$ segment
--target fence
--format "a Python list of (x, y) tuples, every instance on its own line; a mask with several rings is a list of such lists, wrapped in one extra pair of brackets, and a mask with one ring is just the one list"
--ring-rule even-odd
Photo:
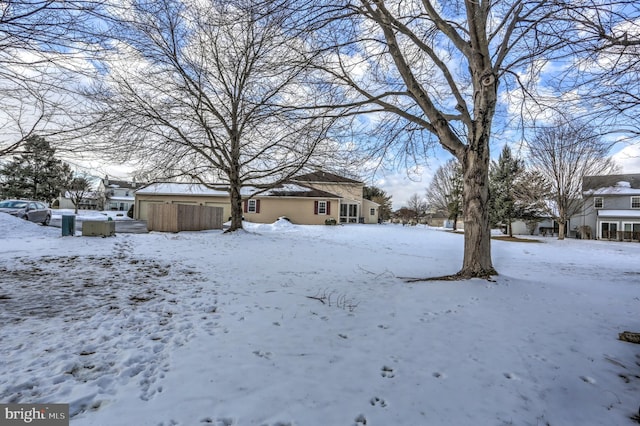
[(206, 206), (175, 204), (151, 204), (149, 207), (149, 212), (147, 224), (149, 231), (171, 232), (188, 231), (196, 231), (210, 229), (222, 229), (223, 217), (223, 208)]

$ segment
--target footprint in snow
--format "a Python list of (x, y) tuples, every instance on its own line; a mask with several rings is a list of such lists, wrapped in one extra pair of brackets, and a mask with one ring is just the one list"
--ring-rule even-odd
[(256, 350), (257, 351), (253, 351), (253, 354), (259, 357), (267, 359), (271, 359), (270, 358), (272, 354), (271, 352), (264, 352)]
[(375, 398), (371, 398), (370, 403), (373, 406), (378, 406), (383, 407), (383, 408), (387, 406), (387, 404), (385, 400), (381, 398), (377, 397), (373, 397)]
[(592, 384), (596, 384), (596, 380), (595, 379), (588, 376), (580, 376), (580, 379), (584, 381), (586, 383)]
[(385, 378), (394, 378), (395, 376), (393, 368), (392, 368), (388, 366), (383, 366), (381, 370), (381, 376)]

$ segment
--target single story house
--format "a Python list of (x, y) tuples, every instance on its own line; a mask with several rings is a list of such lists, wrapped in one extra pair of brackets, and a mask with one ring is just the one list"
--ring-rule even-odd
[[(294, 224), (324, 224), (329, 218), (341, 223), (377, 223), (379, 204), (362, 198), (364, 183), (325, 172), (315, 172), (294, 178), (288, 182), (267, 190), (257, 187), (244, 187), (241, 194), (243, 198), (243, 215), (246, 221), (261, 223), (272, 223), (282, 216), (286, 217)], [(135, 191), (134, 219), (148, 220), (149, 204), (156, 203), (190, 204), (223, 207), (223, 218), (231, 218), (231, 209), (229, 195), (225, 185), (208, 185), (189, 183), (152, 183)]]

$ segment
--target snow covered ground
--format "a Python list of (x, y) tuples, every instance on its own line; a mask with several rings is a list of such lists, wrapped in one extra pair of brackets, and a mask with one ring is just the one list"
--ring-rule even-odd
[(70, 403), (72, 426), (163, 425), (373, 426), (404, 425), (634, 425), (640, 403), (640, 346), (616, 340), (620, 331), (640, 331), (640, 243), (542, 239), (543, 243), (493, 242), (493, 262), (501, 274), (493, 281), (407, 283), (401, 277), (435, 276), (456, 272), (461, 264), (463, 236), (439, 230), (389, 225), (295, 226), (283, 221), (272, 225), (247, 225), (248, 232), (232, 235), (215, 231), (172, 234), (119, 234), (113, 238), (60, 237), (60, 229), (32, 224), (7, 215), (0, 215), (0, 403)]
[(64, 215), (75, 215), (77, 221), (96, 220), (133, 220), (128, 217), (126, 211), (113, 211), (105, 210), (107, 211), (87, 210), (79, 210), (77, 215), (73, 209), (52, 209), (52, 219), (60, 219)]

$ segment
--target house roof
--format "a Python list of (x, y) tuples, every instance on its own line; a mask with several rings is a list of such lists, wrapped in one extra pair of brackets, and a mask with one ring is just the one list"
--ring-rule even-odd
[(298, 176), (296, 176), (291, 180), (301, 182), (326, 183), (349, 183), (362, 184), (363, 182), (355, 180), (324, 171), (316, 171)]
[(284, 183), (257, 195), (260, 196), (289, 197), (299, 197), (322, 198), (342, 198), (340, 196), (297, 183), (289, 182), (291, 183)]
[[(161, 182), (150, 184), (137, 190), (135, 194), (156, 195), (176, 195), (229, 197), (229, 193), (226, 186), (217, 184), (213, 188), (199, 183), (188, 183)], [(300, 197), (323, 198), (341, 198), (340, 196), (316, 189), (297, 183), (290, 182), (281, 184), (258, 194), (257, 197)], [(241, 196), (250, 196), (263, 189), (252, 186), (242, 187)]]
[(584, 176), (582, 190), (585, 195), (640, 195), (640, 174), (619, 174), (615, 175)]
[(112, 188), (135, 189), (145, 185), (146, 184), (139, 182), (133, 182), (117, 180), (113, 180), (109, 179), (105, 181), (103, 178), (103, 183), (106, 188)]
[(187, 183), (165, 182), (155, 182), (147, 185), (135, 191), (136, 194), (161, 195), (180, 195), (203, 196), (228, 196), (229, 194), (225, 186), (220, 186), (215, 189), (199, 183)]

